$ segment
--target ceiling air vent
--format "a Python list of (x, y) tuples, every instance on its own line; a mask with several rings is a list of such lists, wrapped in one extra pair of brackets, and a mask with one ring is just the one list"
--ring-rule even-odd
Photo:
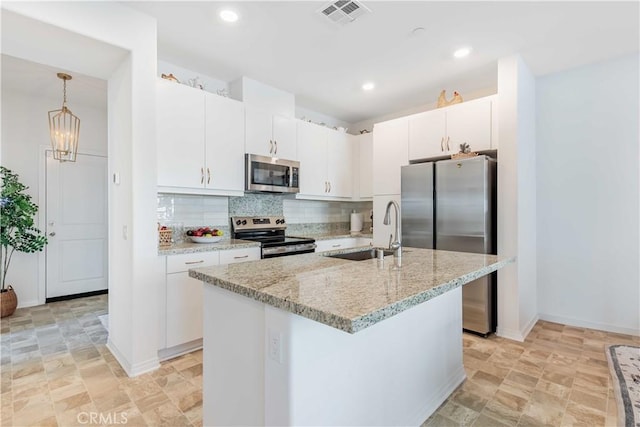
[(352, 22), (357, 18), (367, 13), (370, 13), (370, 10), (360, 2), (353, 0), (340, 0), (326, 4), (317, 11), (325, 16), (332, 22), (340, 24), (346, 24)]

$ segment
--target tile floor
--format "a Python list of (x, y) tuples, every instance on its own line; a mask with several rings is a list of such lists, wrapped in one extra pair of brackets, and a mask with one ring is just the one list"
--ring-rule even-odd
[[(17, 310), (14, 315), (0, 322), (1, 365), (0, 426), (76, 426), (81, 425), (176, 426), (202, 426), (202, 352), (195, 352), (163, 363), (160, 370), (131, 379), (127, 377), (106, 347), (107, 332), (97, 317), (107, 313), (107, 296), (103, 295)], [(616, 343), (640, 345), (640, 338), (539, 321), (524, 344), (495, 337), (486, 339), (464, 334), (464, 361), (468, 378), (423, 426), (568, 426), (573, 425), (616, 426), (616, 406), (604, 350), (606, 345)]]

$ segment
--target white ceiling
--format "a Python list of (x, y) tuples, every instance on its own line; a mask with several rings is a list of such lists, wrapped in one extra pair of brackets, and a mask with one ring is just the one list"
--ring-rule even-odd
[[(127, 2), (131, 6), (158, 19), (158, 59), (228, 82), (244, 75), (295, 94), (298, 105), (353, 123), (434, 102), (441, 89), (466, 93), (496, 87), (497, 59), (519, 52), (535, 75), (542, 75), (639, 51), (639, 2), (495, 2), (365, 1), (372, 12), (345, 26), (335, 25), (316, 12), (326, 2), (304, 1), (282, 2)], [(234, 9), (240, 14), (240, 21), (230, 25), (219, 20), (216, 13), (224, 7)], [(468, 58), (459, 61), (452, 57), (453, 49), (468, 44), (474, 49)], [(366, 93), (360, 89), (365, 80), (375, 81), (376, 90)], [(422, 27), (426, 30), (419, 36), (412, 35), (412, 29)]]
[(1, 55), (1, 80), (3, 89), (52, 100), (51, 109), (61, 108), (63, 97), (63, 81), (56, 76), (59, 71), (72, 75), (72, 79), (67, 82), (67, 95), (68, 107), (73, 111), (75, 105), (80, 104), (106, 110), (107, 104), (107, 81), (78, 73), (72, 70), (57, 68), (5, 55)]

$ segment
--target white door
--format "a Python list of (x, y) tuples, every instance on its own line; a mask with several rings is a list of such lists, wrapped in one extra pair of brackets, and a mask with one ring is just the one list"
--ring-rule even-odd
[(272, 123), (273, 129), (273, 138), (275, 146), (274, 155), (279, 158), (290, 160), (298, 160), (297, 147), (296, 121), (294, 118), (277, 115), (274, 115)]
[(46, 248), (46, 298), (51, 298), (97, 291), (107, 289), (108, 284), (107, 195), (107, 157), (78, 154), (76, 162), (61, 162), (54, 160), (48, 150), (46, 168), (46, 191), (47, 195), (46, 210), (46, 229), (48, 240)]
[(438, 110), (428, 111), (412, 117), (409, 121), (409, 160), (415, 160), (424, 159), (446, 155), (448, 151), (446, 148), (445, 122), (445, 112), (439, 108)]
[(248, 106), (245, 107), (245, 149), (246, 153), (267, 156), (273, 156), (275, 149), (272, 133), (272, 116), (269, 112)]

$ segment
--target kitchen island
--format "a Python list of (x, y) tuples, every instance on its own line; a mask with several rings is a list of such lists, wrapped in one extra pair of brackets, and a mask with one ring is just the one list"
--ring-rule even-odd
[(462, 363), (462, 285), (497, 270), (513, 260), (489, 255), (405, 248), (402, 268), (395, 267), (392, 255), (380, 260), (353, 261), (328, 257), (333, 253), (299, 255), (217, 267), (190, 270), (190, 276), (204, 281), (203, 422), (209, 425), (420, 425), (466, 377)]

